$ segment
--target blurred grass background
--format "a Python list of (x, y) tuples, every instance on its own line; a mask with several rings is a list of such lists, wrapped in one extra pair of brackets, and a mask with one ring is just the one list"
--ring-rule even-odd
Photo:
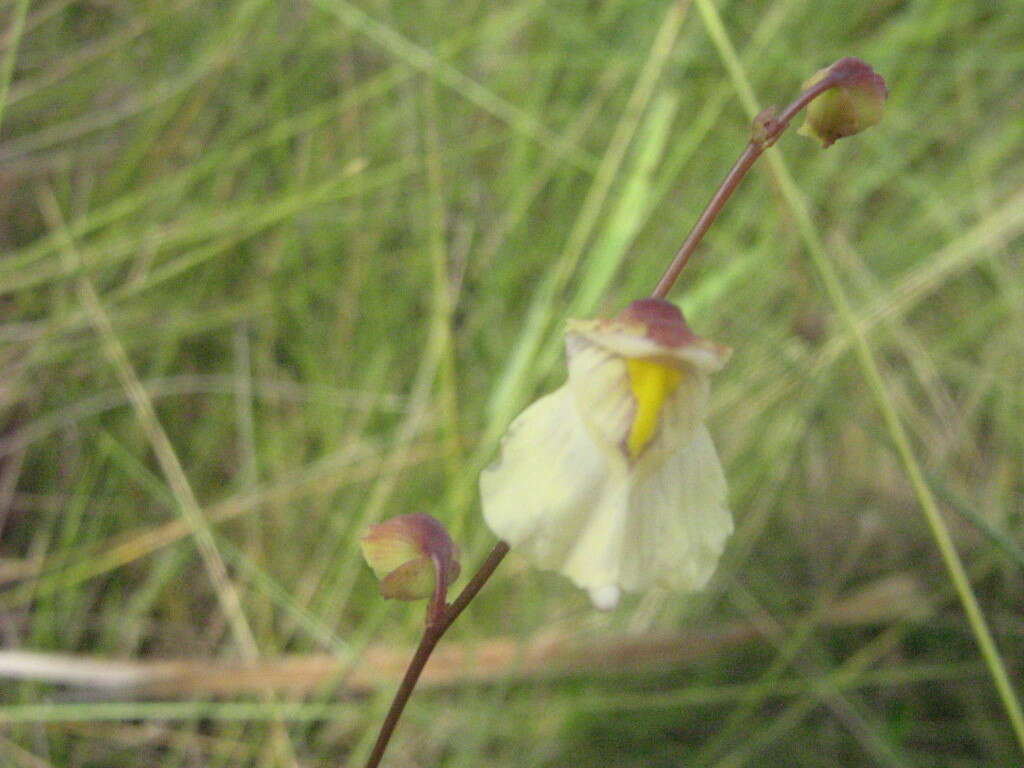
[[(967, 567), (1013, 685), (1020, 693), (1024, 646), (1024, 375), (1024, 119), (1024, 9), (1016, 2), (732, 0), (715, 4), (740, 66), (729, 68), (709, 28), (710, 3), (432, 0), (0, 1), (0, 632), (7, 673), (21, 669), (15, 650), (74, 654), (68, 664), (120, 660), (70, 687), (42, 674), (4, 683), (0, 696), (0, 764), (15, 766), (357, 766), (366, 755), (422, 619), (422, 607), (382, 602), (355, 543), (367, 523), (402, 512), (430, 512), (452, 528), (469, 572), (493, 542), (480, 517), (475, 482), (511, 416), (564, 377), (560, 331), (564, 318), (613, 311), (647, 292), (745, 141), (749, 116), (737, 91), (746, 76), (761, 104), (788, 102), (808, 75), (845, 54), (863, 57), (887, 78), (892, 94), (883, 124), (824, 152), (791, 131), (741, 188), (673, 293), (698, 332), (736, 349), (714, 392), (712, 428), (727, 468), (738, 529), (711, 589), (694, 596), (647, 594), (601, 616), (565, 581), (510, 558), (444, 642), (454, 656), (412, 701), (385, 764), (396, 766), (1020, 766), (1021, 753), (854, 350), (855, 337), (824, 289), (778, 169), (792, 173)], [(168, 658), (186, 662), (159, 687), (117, 677)], [(267, 667), (277, 658), (316, 662), (308, 678)], [(262, 671), (247, 685), (238, 664)]]

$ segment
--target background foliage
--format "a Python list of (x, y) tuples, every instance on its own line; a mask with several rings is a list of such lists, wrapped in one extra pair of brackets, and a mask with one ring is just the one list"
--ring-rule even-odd
[[(887, 78), (892, 94), (883, 124), (824, 152), (791, 132), (741, 189), (673, 294), (697, 331), (736, 349), (715, 387), (712, 427), (727, 467), (738, 530), (712, 588), (698, 596), (644, 595), (605, 617), (564, 581), (511, 558), (445, 642), (465, 653), (414, 698), (389, 757), (391, 766), (915, 766), (1020, 765), (1021, 755), (856, 357), (800, 234), (779, 171), (791, 173), (883, 372), (888, 392), (949, 523), (1018, 691), (1023, 657), (1024, 293), (1023, 11), (1017, 2), (733, 0), (716, 4), (727, 39), (715, 38), (710, 3), (433, 0), (171, 0), (6, 0), (0, 7), (0, 628), (2, 647), (119, 659), (210, 662), (160, 689), (130, 690), (108, 670), (83, 689), (24, 680), (0, 691), (0, 763), (17, 766), (359, 765), (395, 684), (380, 653), (402, 660), (419, 633), (421, 607), (381, 602), (355, 541), (368, 523), (399, 512), (430, 512), (452, 528), (468, 571), (492, 542), (479, 517), (475, 480), (510, 417), (564, 376), (559, 328), (566, 317), (614, 311), (647, 292), (746, 138), (750, 104), (738, 96), (746, 76), (761, 104), (786, 102), (813, 71), (844, 55), (862, 56)], [(230, 665), (249, 658), (322, 658), (327, 674), (297, 693), (264, 678), (247, 688)], [(555, 649), (548, 662), (529, 665), (536, 648)]]

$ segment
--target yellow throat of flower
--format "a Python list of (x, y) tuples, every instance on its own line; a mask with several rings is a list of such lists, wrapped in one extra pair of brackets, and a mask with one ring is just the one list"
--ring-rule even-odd
[(637, 358), (626, 360), (627, 369), (631, 388), (636, 404), (636, 411), (627, 441), (627, 448), (631, 458), (636, 459), (646, 447), (654, 436), (661, 410), (666, 400), (677, 388), (682, 378), (682, 371), (655, 361)]

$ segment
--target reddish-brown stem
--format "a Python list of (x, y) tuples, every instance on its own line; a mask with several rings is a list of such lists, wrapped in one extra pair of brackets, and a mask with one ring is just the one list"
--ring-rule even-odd
[(455, 600), (436, 616), (432, 617), (429, 612), (435, 607), (433, 603), (428, 608), (428, 620), (421, 640), (411, 660), (381, 727), (376, 743), (366, 763), (366, 768), (376, 768), (380, 762), (406, 705), (430, 656), (438, 642), (452, 624), (465, 609), (484, 585), (509, 551), (509, 545), (500, 540)]
[(675, 255), (651, 295), (655, 298), (665, 298), (705, 234), (728, 200), (755, 162), (766, 149), (772, 146), (786, 129), (793, 118), (816, 97), (847, 79), (847, 71), (835, 69), (821, 80), (808, 88), (776, 117), (772, 109), (765, 110), (755, 118), (750, 141), (709, 202), (688, 236)]

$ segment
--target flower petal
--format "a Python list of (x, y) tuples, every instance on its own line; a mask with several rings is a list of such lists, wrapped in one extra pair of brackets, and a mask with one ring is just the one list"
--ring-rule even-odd
[(621, 585), (628, 591), (644, 590), (656, 584), (675, 590), (696, 590), (705, 585), (715, 569), (734, 524), (727, 508), (726, 482), (719, 458), (707, 429), (702, 424), (697, 427), (689, 444), (669, 453), (654, 471), (638, 472), (630, 489), (628, 523), (621, 565)]
[(586, 338), (570, 334), (567, 338), (569, 377), (568, 385), (581, 418), (592, 439), (599, 443), (609, 457), (620, 460), (636, 413), (636, 404), (630, 389), (625, 359), (613, 354)]
[(707, 374), (697, 369), (685, 371), (681, 380), (670, 397), (665, 402), (661, 412), (661, 427), (651, 448), (669, 451), (677, 451), (685, 448), (693, 438), (695, 432), (702, 423), (706, 415), (710, 392), (710, 380)]
[(499, 458), (480, 474), (480, 484), (484, 519), (494, 533), (514, 547), (520, 548), (539, 568), (559, 569), (570, 555), (603, 495), (607, 475), (607, 461), (584, 428), (567, 387), (563, 387), (530, 405), (512, 424), (503, 440)]
[(604, 480), (604, 489), (596, 504), (588, 510), (583, 522), (574, 532), (572, 547), (566, 550), (563, 562), (551, 566), (573, 581), (578, 586), (588, 591), (595, 606), (603, 610), (611, 610), (617, 603), (629, 525), (629, 513), (628, 502), (630, 485), (627, 478), (611, 476)]
[(606, 585), (590, 589), (588, 593), (595, 608), (602, 611), (608, 611), (612, 610), (617, 606), (622, 591), (615, 585)]

